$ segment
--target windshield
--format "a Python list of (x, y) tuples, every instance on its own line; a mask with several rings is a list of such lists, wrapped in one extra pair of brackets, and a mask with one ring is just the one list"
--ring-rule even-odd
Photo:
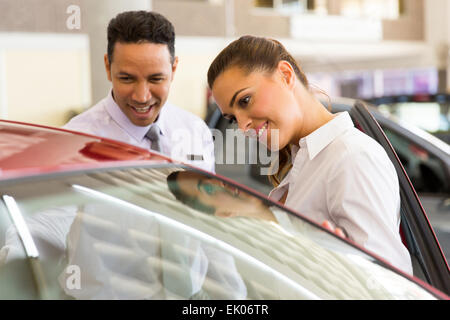
[[(200, 171), (177, 166), (159, 166), (109, 169), (25, 179), (19, 182), (9, 181), (0, 182), (0, 189), (4, 202), (0, 210), (0, 286), (0, 296), (6, 298), (14, 292), (16, 298), (28, 296), (36, 290), (13, 280), (21, 277), (17, 273), (31, 272), (38, 278), (39, 290), (37, 298), (68, 299), (353, 299), (429, 299), (434, 297), (412, 281), (390, 270), (363, 252), (316, 226), (260, 197), (253, 195), (230, 183)], [(18, 226), (18, 216), (23, 218), (37, 252), (33, 259), (24, 249), (24, 234)], [(16, 268), (27, 257), (35, 262), (29, 268)]]

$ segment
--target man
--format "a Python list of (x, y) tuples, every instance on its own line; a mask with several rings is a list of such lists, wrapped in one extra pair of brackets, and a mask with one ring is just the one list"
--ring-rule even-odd
[(195, 165), (209, 171), (214, 172), (214, 147), (211, 133), (202, 119), (186, 111), (166, 102), (178, 62), (174, 49), (175, 35), (173, 25), (163, 16), (155, 12), (139, 11), (122, 12), (111, 20), (108, 26), (108, 47), (104, 60), (108, 80), (112, 82), (112, 89), (107, 97), (88, 110), (70, 120), (63, 128), (87, 133), (118, 140), (162, 153), (172, 158)]

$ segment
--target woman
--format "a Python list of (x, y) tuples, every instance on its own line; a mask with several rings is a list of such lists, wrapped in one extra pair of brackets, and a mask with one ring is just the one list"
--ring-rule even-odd
[(174, 171), (167, 177), (167, 181), (169, 189), (176, 198), (192, 208), (205, 213), (212, 214), (223, 218), (243, 216), (271, 221), (277, 221), (266, 202), (254, 196), (249, 195), (245, 193), (241, 193), (238, 188), (233, 187), (215, 178), (208, 177), (207, 175), (194, 171)]
[(226, 47), (213, 61), (208, 71), (208, 82), (214, 98), (225, 117), (237, 122), (240, 129), (246, 132), (252, 131), (273, 151), (279, 151), (278, 169), (269, 177), (275, 187), (269, 196), (315, 221), (336, 230), (356, 243), (377, 254), (393, 265), (412, 274), (410, 257), (400, 238), (399, 232), (400, 214), (399, 184), (395, 169), (384, 150), (377, 142), (354, 127), (352, 120), (347, 112), (335, 115), (329, 112), (313, 94), (307, 79), (294, 59), (277, 40), (250, 36), (243, 36)]

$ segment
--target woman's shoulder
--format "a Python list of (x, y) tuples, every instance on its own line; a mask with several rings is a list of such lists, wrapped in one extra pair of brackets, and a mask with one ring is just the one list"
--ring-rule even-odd
[(375, 140), (366, 134), (362, 132), (356, 128), (352, 128), (348, 130), (337, 139), (334, 140), (330, 145), (330, 152), (334, 154), (339, 154), (341, 159), (347, 161), (350, 159), (372, 158), (383, 159), (388, 159), (386, 152), (382, 146)]
[(379, 149), (384, 150), (382, 146), (374, 139), (363, 132), (356, 128), (352, 128), (348, 130), (342, 135), (341, 135), (340, 139), (336, 139), (337, 144), (339, 147), (354, 151), (364, 151), (376, 149), (379, 150)]

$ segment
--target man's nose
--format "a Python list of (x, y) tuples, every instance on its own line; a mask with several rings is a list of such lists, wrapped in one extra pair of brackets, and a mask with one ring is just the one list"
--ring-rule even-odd
[(143, 104), (148, 102), (151, 98), (151, 94), (149, 86), (145, 83), (141, 82), (142, 83), (137, 83), (134, 89), (132, 99), (136, 102), (141, 103)]

